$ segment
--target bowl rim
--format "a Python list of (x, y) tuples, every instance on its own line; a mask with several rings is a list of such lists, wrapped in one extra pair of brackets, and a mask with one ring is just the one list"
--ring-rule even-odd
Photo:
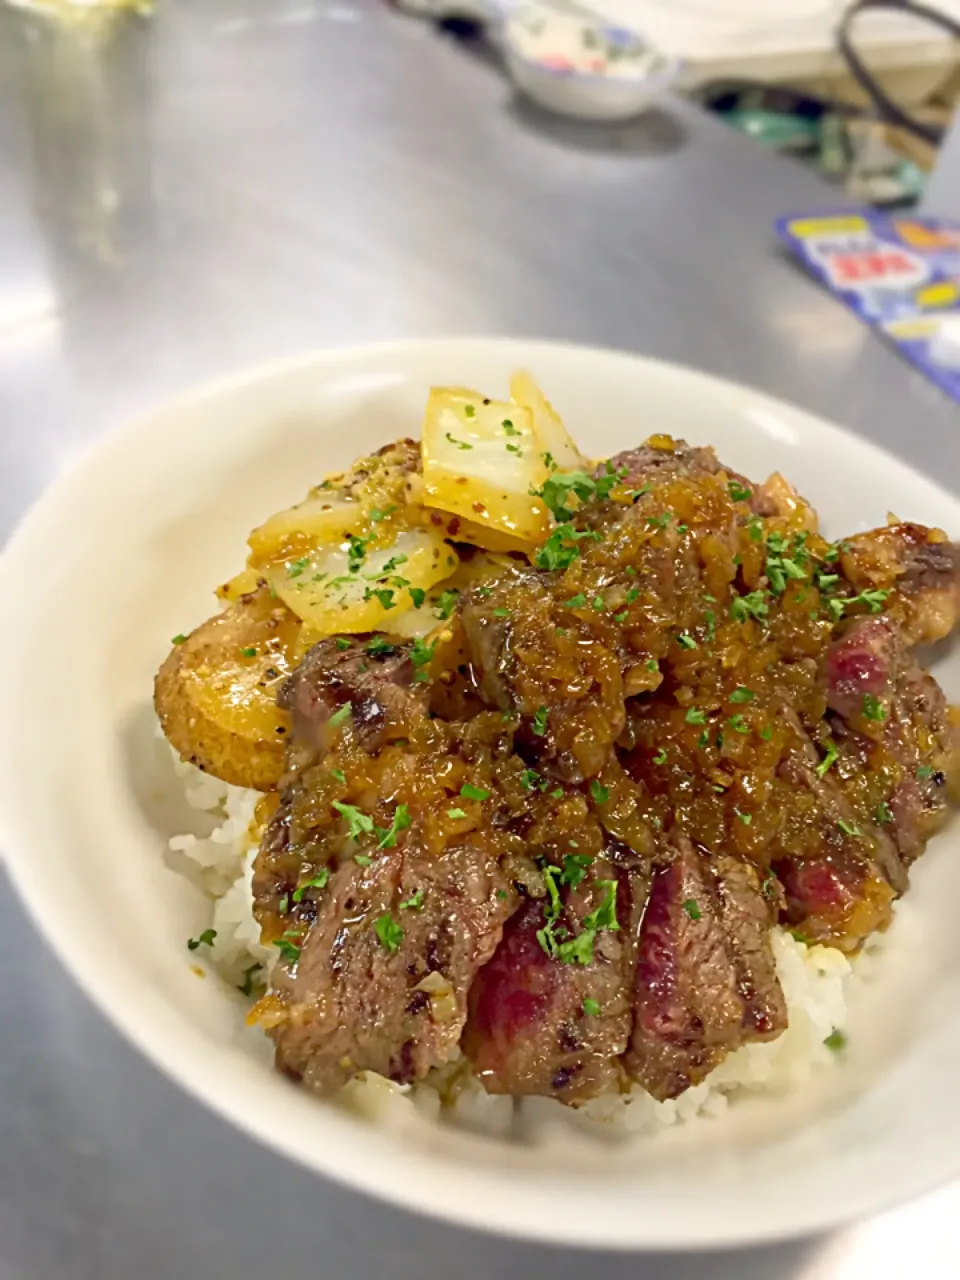
[[(649, 1219), (643, 1233), (620, 1232), (588, 1240), (575, 1215), (552, 1215), (549, 1235), (529, 1211), (530, 1202), (542, 1194), (544, 1211), (556, 1209), (554, 1182), (538, 1187), (534, 1178), (520, 1176), (528, 1209), (526, 1218), (514, 1213), (491, 1223), (466, 1207), (472, 1187), (480, 1204), (489, 1193), (501, 1201), (515, 1174), (468, 1167), (448, 1155), (435, 1152), (420, 1162), (432, 1176), (404, 1179), (402, 1143), (391, 1137), (397, 1149), (387, 1171), (371, 1178), (368, 1160), (357, 1159), (347, 1164), (313, 1159), (280, 1128), (267, 1126), (259, 1111), (249, 1114), (238, 1104), (244, 1095), (223, 1090), (209, 1042), (193, 1029), (185, 1032), (178, 1009), (151, 990), (145, 993), (124, 975), (111, 986), (102, 984), (109, 953), (93, 953), (82, 939), (82, 929), (65, 911), (55, 923), (69, 926), (60, 930), (42, 906), (45, 882), (6, 812), (0, 807), (0, 856), (24, 909), (67, 972), (105, 1018), (157, 1068), (221, 1118), (302, 1167), (385, 1202), (459, 1226), (504, 1237), (602, 1252), (684, 1252), (694, 1248), (729, 1249), (795, 1239), (901, 1205), (945, 1184), (942, 1173), (914, 1176), (908, 1189), (853, 1194), (841, 1204), (806, 1204), (792, 1222), (773, 1225), (760, 1213), (749, 1235), (740, 1230), (698, 1231), (681, 1239), (674, 1225), (661, 1233)], [(155, 430), (159, 416), (178, 413), (245, 387), (308, 367), (322, 369), (350, 362), (421, 355), (426, 347), (441, 353), (477, 348), (509, 365), (522, 358), (535, 362), (538, 352), (652, 367), (721, 394), (737, 393), (815, 423), (829, 432), (853, 437), (861, 449), (888, 464), (914, 473), (951, 505), (959, 503), (956, 496), (879, 445), (822, 416), (750, 386), (674, 362), (617, 349), (536, 338), (468, 335), (413, 339), (310, 350), (240, 369), (165, 400), (96, 439), (51, 482), (21, 519), (0, 553), (0, 585), (16, 571), (18, 558), (29, 554), (31, 540), (74, 485), (96, 472), (110, 453)], [(373, 1125), (369, 1136), (353, 1119), (330, 1108), (324, 1123), (379, 1159), (383, 1152)], [(199, 1045), (199, 1057), (167, 1050), (168, 1026)], [(454, 1197), (444, 1196), (450, 1174), (464, 1190)], [(433, 1184), (440, 1199), (426, 1203), (424, 1182)], [(0, 733), (0, 757), (11, 742)], [(301, 1096), (291, 1083), (291, 1096)]]

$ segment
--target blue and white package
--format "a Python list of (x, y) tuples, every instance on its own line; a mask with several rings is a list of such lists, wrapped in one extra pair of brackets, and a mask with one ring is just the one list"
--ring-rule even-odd
[(942, 362), (937, 335), (946, 318), (960, 316), (960, 223), (947, 220), (886, 214), (865, 210), (795, 214), (777, 220), (776, 231), (807, 268), (867, 323), (877, 328), (913, 363), (956, 400), (960, 400), (960, 367)]

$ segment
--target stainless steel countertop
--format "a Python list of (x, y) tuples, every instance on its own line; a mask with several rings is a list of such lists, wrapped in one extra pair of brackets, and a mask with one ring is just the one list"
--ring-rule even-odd
[[(129, 22), (108, 48), (92, 53), (19, 12), (0, 8), (0, 537), (57, 472), (114, 425), (180, 391), (239, 367), (309, 348), (409, 336), (472, 332), (555, 337), (638, 350), (753, 383), (869, 435), (953, 488), (960, 488), (960, 411), (777, 254), (770, 227), (776, 214), (838, 203), (815, 179), (674, 100), (632, 127), (591, 129), (547, 119), (517, 103), (491, 63), (368, 0), (161, 0), (154, 20)], [(721, 1255), (592, 1258), (485, 1238), (404, 1215), (317, 1179), (256, 1146), (194, 1103), (136, 1055), (73, 988), (0, 880), (0, 1280), (131, 1280), (318, 1275), (364, 1280), (444, 1275), (569, 1280), (584, 1275), (679, 1280), (878, 1280), (901, 1273), (954, 1275), (959, 1187), (831, 1238)]]

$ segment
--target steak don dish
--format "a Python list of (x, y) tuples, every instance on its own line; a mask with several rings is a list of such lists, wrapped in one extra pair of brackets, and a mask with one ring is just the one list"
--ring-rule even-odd
[(422, 444), (401, 440), (315, 488), (305, 501), (253, 531), (247, 568), (219, 590), (226, 610), (175, 645), (157, 680), (157, 711), (178, 753), (229, 782), (261, 790), (253, 892), (255, 919), (277, 959), (252, 1014), (274, 1041), (278, 1067), (323, 1094), (368, 1071), (405, 1085), (461, 1060), (491, 1094), (548, 1096), (570, 1105), (639, 1085), (657, 1100), (679, 1097), (742, 1045), (777, 1039), (789, 1024), (770, 935), (776, 926), (851, 954), (888, 923), (914, 863), (945, 819), (960, 778), (960, 721), (922, 662), (921, 648), (950, 634), (960, 609), (960, 549), (940, 530), (902, 522), (832, 540), (820, 532), (814, 509), (778, 474), (760, 484), (730, 468), (710, 449), (660, 435), (601, 463), (584, 460), (535, 385), (518, 375), (510, 402), (455, 388), (432, 392)]

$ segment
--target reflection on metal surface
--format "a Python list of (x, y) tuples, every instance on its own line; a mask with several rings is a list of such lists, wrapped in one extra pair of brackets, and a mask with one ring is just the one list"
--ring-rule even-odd
[(76, 275), (77, 256), (101, 268), (120, 269), (127, 258), (135, 224), (143, 222), (143, 206), (150, 204), (151, 176), (150, 83), (142, 65), (145, 42), (138, 39), (137, 20), (128, 18), (88, 27), (66, 26), (25, 10), (4, 9), (0, 4), (0, 42), (12, 59), (26, 144), (27, 174), (40, 228), (50, 250), (55, 274)]

